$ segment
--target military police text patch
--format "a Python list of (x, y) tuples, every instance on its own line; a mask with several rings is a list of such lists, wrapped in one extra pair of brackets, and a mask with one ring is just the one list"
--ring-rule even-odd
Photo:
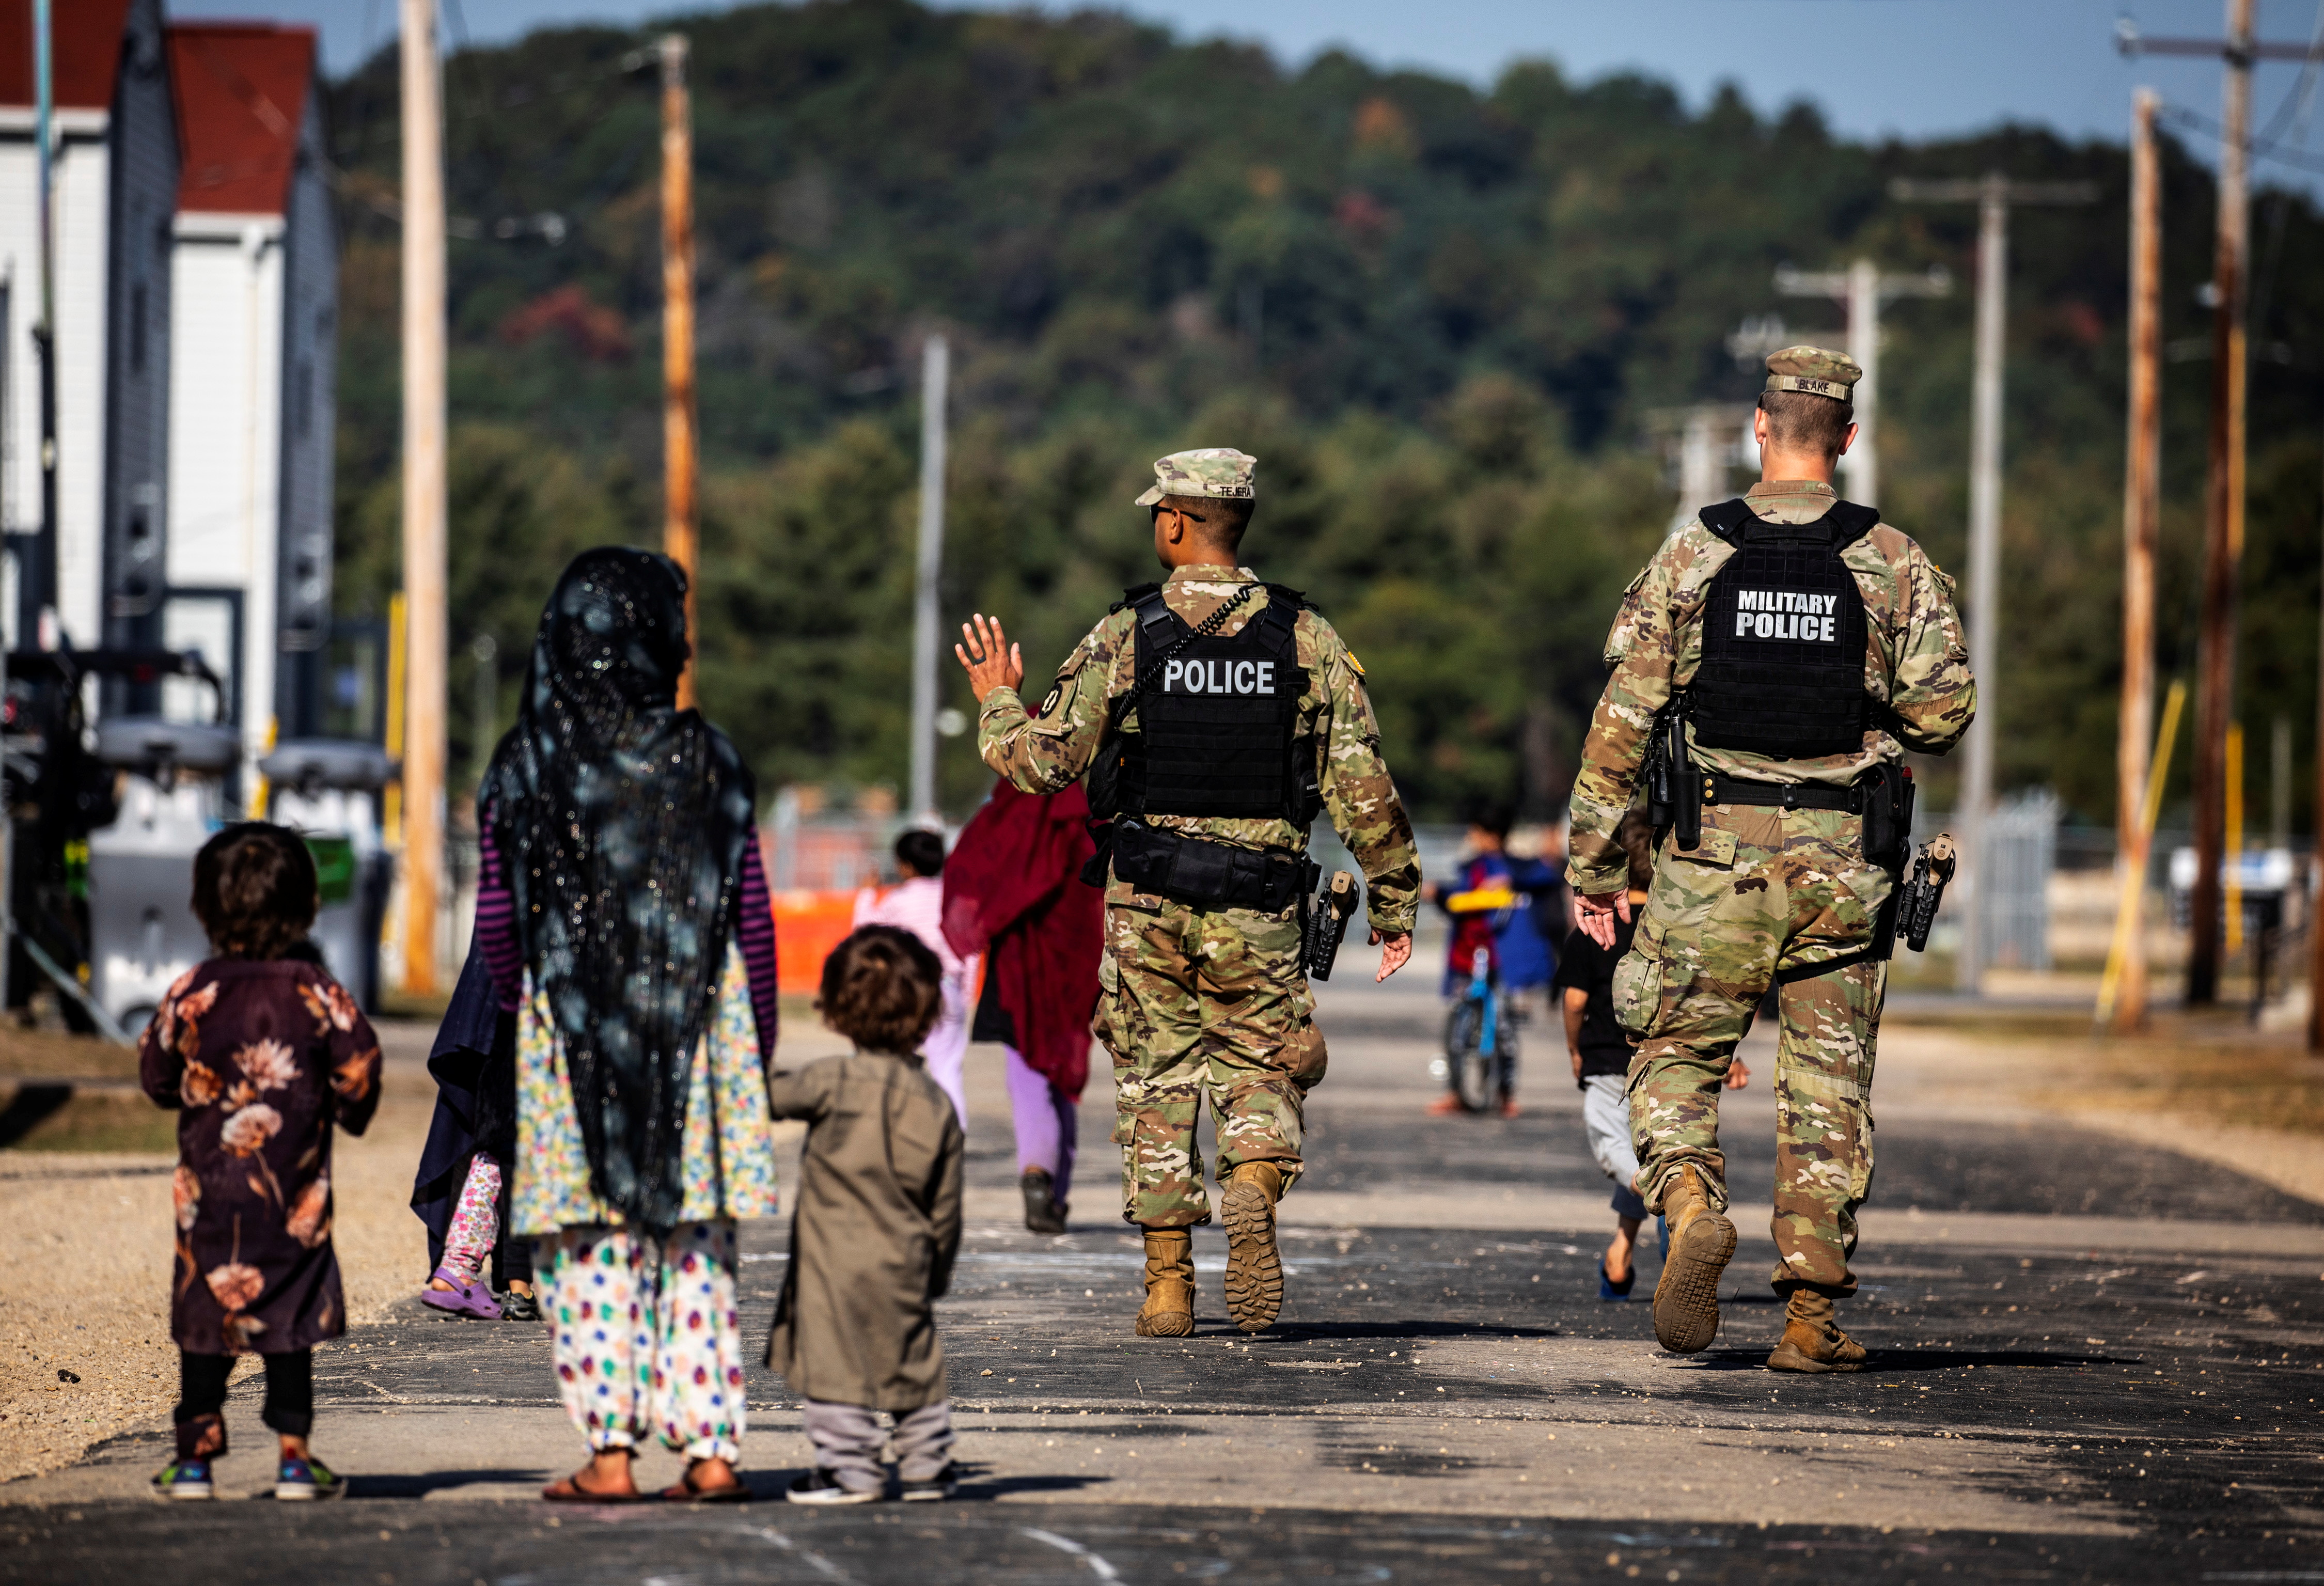
[(1734, 637), (1836, 643), (1838, 595), (1798, 591), (1743, 589), (1737, 591)]

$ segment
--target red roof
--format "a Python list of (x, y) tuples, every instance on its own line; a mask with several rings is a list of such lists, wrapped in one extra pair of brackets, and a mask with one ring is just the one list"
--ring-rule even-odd
[(168, 29), (170, 61), (180, 123), (181, 157), (178, 209), (242, 214), (281, 214), (286, 207), (300, 133), (314, 74), (317, 38), (314, 28), (259, 23), (178, 23)]
[[(131, 0), (69, 0), (51, 8), (53, 102), (60, 108), (110, 110)], [(31, 0), (0, 0), (0, 106), (27, 108), (34, 104)]]

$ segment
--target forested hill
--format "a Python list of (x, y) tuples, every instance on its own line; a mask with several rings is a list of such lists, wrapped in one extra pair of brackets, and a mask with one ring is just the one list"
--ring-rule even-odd
[[(1763, 376), (1726, 345), (1746, 318), (1780, 313), (1799, 334), (1837, 333), (1839, 306), (1777, 296), (1775, 266), (1944, 266), (1971, 280), (1974, 208), (1891, 203), (1891, 177), (1978, 174), (2094, 180), (2104, 201), (2087, 209), (2020, 209), (2012, 241), (2005, 669), (1997, 680), (2006, 781), (2055, 784), (2088, 816), (2110, 814), (2124, 378), (2125, 151), (2018, 128), (1950, 143), (1865, 145), (1834, 138), (1810, 106), (1764, 115), (1730, 91), (1692, 111), (1665, 84), (1630, 76), (1576, 84), (1546, 61), (1513, 66), (1489, 90), (1328, 54), (1296, 73), (1249, 46), (1187, 42), (1125, 18), (930, 12), (899, 0), (825, 0), (678, 20), (694, 50), (706, 488), (702, 692), (769, 781), (899, 782), (903, 778), (918, 344), (941, 328), (955, 346), (946, 613), (1001, 613), (1045, 674), (1122, 585), (1150, 576), (1143, 513), (1129, 507), (1156, 455), (1187, 445), (1238, 445), (1261, 457), (1261, 503), (1246, 558), (1319, 601), (1366, 660), (1399, 780), (1423, 813), (1443, 816), (1475, 793), (1559, 801), (1600, 675), (1596, 655), (1617, 596), (1677, 503), (1654, 428), (1665, 409), (1716, 399), (1742, 410)], [(659, 533), (658, 101), (646, 32), (583, 28), (455, 54), (447, 64), (452, 244), (455, 696), (474, 633), (520, 651), (556, 567), (579, 545)], [(2273, 196), (2259, 204), (2246, 719), (2291, 715), (2306, 761), (2314, 696), (2324, 357), (2324, 228), (2312, 207)], [(396, 67), (392, 51), (331, 91), (344, 242), (340, 607), (375, 611), (396, 579)], [(1966, 292), (1890, 309), (1882, 444), (1886, 514), (1958, 567), (1965, 517), (1970, 306)], [(2188, 345), (2168, 371), (2165, 672), (2191, 666), (2211, 193), (2208, 175), (2174, 146), (2167, 155), (2168, 338)], [(943, 766), (947, 803), (964, 808), (985, 780), (967, 740), (952, 741)]]

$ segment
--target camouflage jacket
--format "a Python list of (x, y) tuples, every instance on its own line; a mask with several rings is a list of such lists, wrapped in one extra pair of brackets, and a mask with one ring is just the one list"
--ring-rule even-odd
[[(1380, 753), (1378, 725), (1364, 689), (1360, 667), (1327, 621), (1311, 610), (1299, 614), (1295, 632), (1298, 659), (1309, 679), (1297, 705), (1298, 733), (1314, 734), (1319, 786), (1326, 813), (1366, 873), (1370, 924), (1385, 933), (1409, 932), (1416, 920), (1420, 874), (1412, 828)], [(988, 766), (1026, 792), (1045, 793), (1063, 788), (1084, 773), (1096, 758), (1112, 697), (1129, 693), (1135, 681), (1134, 613), (1127, 608), (1111, 613), (1085, 637), (1058, 669), (1053, 687), (1030, 715), (1016, 689), (995, 687), (982, 703), (978, 727), (980, 752)], [(1168, 608), (1189, 624), (1200, 623), (1240, 586), (1259, 581), (1248, 568), (1201, 566), (1177, 568), (1163, 588)], [(1156, 816), (1153, 825), (1246, 847), (1305, 849), (1308, 834), (1284, 819)], [(1249, 601), (1220, 631), (1225, 637), (1239, 633), (1271, 598), (1263, 593)], [(1108, 903), (1129, 903), (1139, 895), (1116, 878), (1108, 889)], [(1139, 730), (1134, 708), (1120, 724), (1123, 732)]]
[[(1692, 748), (1695, 762), (1742, 779), (1846, 785), (1882, 759), (1900, 758), (1904, 749), (1941, 754), (1961, 738), (1976, 712), (1976, 692), (1955, 600), (1955, 585), (1910, 537), (1882, 522), (1842, 553), (1864, 598), (1868, 625), (1865, 687), (1891, 715), (1868, 729), (1859, 752), (1791, 761), (1727, 749)], [(1569, 880), (1577, 891), (1594, 896), (1625, 885), (1625, 858), (1615, 840), (1616, 828), (1633, 799), (1653, 719), (1674, 689), (1691, 682), (1702, 661), (1702, 609), (1711, 580), (1734, 552), (1698, 520), (1671, 536), (1628, 588), (1608, 640), (1604, 658), (1612, 671), (1592, 718), (1572, 799)], [(1755, 513), (1770, 522), (1805, 523), (1823, 516), (1837, 498), (1828, 484), (1801, 481), (1755, 484), (1746, 497)]]

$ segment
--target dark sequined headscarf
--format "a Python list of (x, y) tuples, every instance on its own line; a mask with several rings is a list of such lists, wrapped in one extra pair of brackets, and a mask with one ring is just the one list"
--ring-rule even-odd
[(665, 556), (611, 546), (583, 552), (564, 572), (542, 615), (517, 724), (498, 745), (483, 791), (511, 880), (524, 961), (558, 1029), (595, 1190), (632, 1224), (663, 1234), (678, 1222), (685, 1111), (690, 1060), (707, 1024), (732, 932), (744, 844), (752, 836), (753, 780), (728, 739), (694, 711), (675, 708), (676, 689), (688, 653), (682, 571)]

